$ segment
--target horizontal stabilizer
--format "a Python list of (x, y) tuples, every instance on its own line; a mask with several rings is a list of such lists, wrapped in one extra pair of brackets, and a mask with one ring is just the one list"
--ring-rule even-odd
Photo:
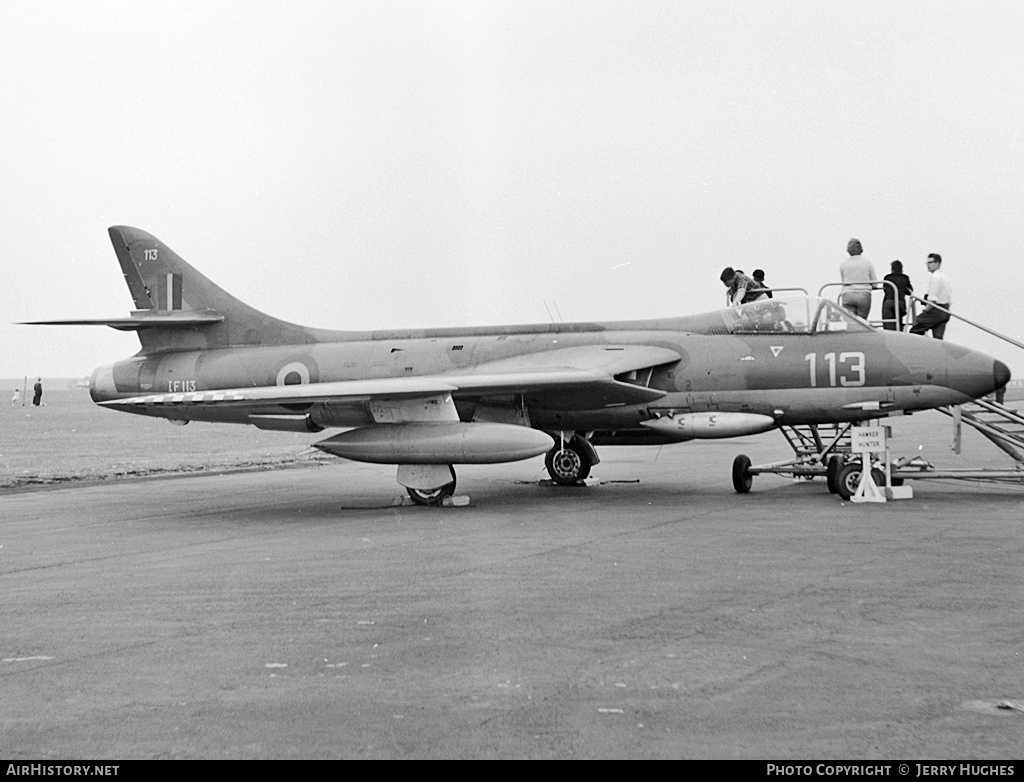
[(21, 325), (92, 325), (107, 326), (120, 331), (136, 331), (153, 328), (188, 328), (211, 325), (225, 321), (224, 316), (213, 310), (191, 311), (178, 310), (174, 311), (157, 312), (147, 311), (126, 317), (101, 319), (78, 319), (56, 320), (25, 322)]

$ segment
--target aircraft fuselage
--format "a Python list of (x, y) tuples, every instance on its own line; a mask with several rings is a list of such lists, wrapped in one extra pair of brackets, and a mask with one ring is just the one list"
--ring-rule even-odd
[[(185, 395), (205, 390), (440, 375), (465, 371), (476, 365), (580, 346), (655, 345), (677, 351), (680, 361), (653, 368), (644, 385), (667, 393), (659, 399), (644, 403), (583, 406), (574, 392), (523, 394), (532, 424), (536, 428), (592, 430), (632, 428), (654, 416), (680, 412), (744, 412), (771, 416), (777, 424), (849, 421), (961, 403), (990, 391), (1000, 381), (990, 356), (945, 342), (900, 333), (876, 331), (805, 334), (697, 334), (599, 324), (560, 324), (524, 331), (468, 329), (435, 332), (428, 336), (390, 332), (371, 333), (343, 341), (267, 347), (237, 347), (179, 351), (139, 356), (96, 370), (91, 381), (92, 397), (99, 403), (141, 395)], [(167, 404), (123, 409), (170, 419), (252, 424), (251, 415), (309, 413), (320, 426), (360, 426), (375, 423), (369, 410), (331, 409), (331, 405), (271, 405), (259, 410), (178, 407), (168, 398)], [(503, 400), (466, 394), (454, 396), (462, 419), (468, 421), (477, 405)]]

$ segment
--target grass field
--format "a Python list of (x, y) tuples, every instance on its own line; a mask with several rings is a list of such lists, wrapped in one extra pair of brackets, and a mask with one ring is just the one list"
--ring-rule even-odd
[[(250, 426), (193, 423), (178, 427), (164, 420), (109, 411), (94, 404), (86, 389), (69, 387), (69, 381), (44, 380), (44, 407), (11, 405), (8, 391), (0, 404), (0, 492), (27, 486), (172, 473), (275, 467), (334, 459), (310, 448), (310, 444), (318, 439), (317, 435), (262, 431)], [(888, 420), (893, 428), (892, 457), (922, 455), (938, 467), (1010, 467), (1014, 462), (969, 427), (963, 427), (964, 457), (951, 453), (952, 427), (950, 419), (938, 413), (930, 412)], [(775, 432), (758, 436), (777, 440), (779, 459), (788, 458), (789, 448)], [(1024, 388), (1011, 388), (1006, 400), (1024, 399)], [(0, 389), (20, 387), (21, 382), (0, 380)]]
[[(67, 388), (67, 381), (44, 381), (43, 407), (32, 407), (30, 385), (28, 405), (11, 406), (9, 390), (0, 406), (0, 489), (35, 484), (175, 472), (263, 466), (278, 466), (316, 457), (309, 453), (310, 435), (262, 431), (250, 426), (215, 425), (193, 422), (186, 426), (176, 426), (162, 420), (110, 411), (94, 404), (86, 389)], [(16, 381), (6, 381), (4, 388), (14, 389)]]

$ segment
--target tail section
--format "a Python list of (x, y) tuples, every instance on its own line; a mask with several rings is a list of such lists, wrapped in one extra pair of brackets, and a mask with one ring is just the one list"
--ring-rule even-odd
[(251, 345), (277, 345), (318, 341), (312, 330), (270, 317), (232, 296), (196, 270), (159, 239), (140, 229), (124, 226), (113, 226), (107, 230), (137, 310), (128, 321), (135, 322), (145, 352)]

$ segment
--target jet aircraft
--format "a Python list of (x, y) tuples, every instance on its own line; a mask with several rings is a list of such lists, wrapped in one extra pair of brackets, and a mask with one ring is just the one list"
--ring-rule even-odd
[(310, 328), (273, 318), (243, 303), (207, 279), (156, 237), (136, 228), (116, 226), (107, 229), (136, 309), (125, 318), (38, 321), (30, 325), (101, 325), (137, 333), (142, 349), (130, 358), (94, 370), (89, 381), (92, 399), (103, 407), (187, 424), (192, 421), (250, 424), (263, 429), (310, 433), (344, 429), (314, 444), (321, 451), (351, 460), (397, 465), (397, 479), (417, 504), (439, 504), (455, 491), (455, 464), (508, 462), (546, 454), (546, 470), (558, 484), (578, 484), (599, 461), (597, 446), (654, 445), (756, 434), (785, 425), (849, 422), (963, 403), (1005, 386), (1011, 375), (1006, 365), (984, 354), (940, 340), (877, 329), (827, 299), (804, 296), (771, 299), (702, 314), (644, 320), (408, 330), (339, 331)]

